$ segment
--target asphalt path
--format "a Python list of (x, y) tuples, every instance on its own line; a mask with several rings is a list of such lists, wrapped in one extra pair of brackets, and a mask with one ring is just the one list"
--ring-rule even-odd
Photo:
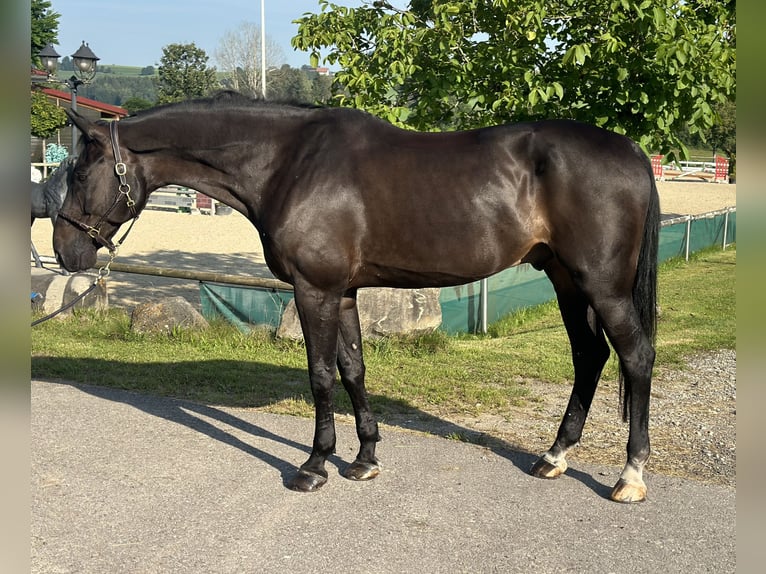
[(353, 425), (338, 424), (338, 453), (327, 462), (331, 480), (317, 493), (305, 494), (288, 491), (284, 482), (307, 456), (314, 426), (311, 420), (269, 414), (250, 409), (224, 408), (64, 382), (32, 381), (31, 388), (31, 571), (37, 573), (215, 573), (330, 572), (381, 573), (586, 572), (590, 573), (733, 572), (736, 566), (735, 489), (649, 474), (649, 500), (638, 505), (622, 505), (607, 500), (620, 469), (579, 463), (573, 459), (565, 476), (553, 482), (534, 478), (526, 473), (534, 458), (525, 453), (479, 446), (385, 426), (378, 451), (384, 470), (377, 479), (363, 484), (346, 480), (338, 473), (353, 459), (357, 446)]

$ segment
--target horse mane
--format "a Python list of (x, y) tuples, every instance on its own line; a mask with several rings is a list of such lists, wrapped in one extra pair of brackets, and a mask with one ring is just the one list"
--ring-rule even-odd
[(146, 118), (165, 113), (171, 110), (188, 111), (188, 112), (233, 109), (268, 109), (279, 110), (300, 109), (309, 110), (326, 108), (327, 106), (302, 102), (293, 100), (271, 100), (251, 97), (234, 90), (221, 90), (208, 97), (198, 98), (163, 104), (143, 110), (131, 115), (130, 118)]

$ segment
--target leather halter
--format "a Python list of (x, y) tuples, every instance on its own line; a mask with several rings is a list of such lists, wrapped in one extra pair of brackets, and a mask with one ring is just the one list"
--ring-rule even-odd
[[(135, 207), (136, 203), (130, 194), (131, 189), (126, 180), (127, 169), (126, 165), (122, 160), (119, 145), (117, 122), (112, 120), (109, 125), (112, 148), (115, 160), (114, 171), (119, 180), (118, 193), (109, 209), (101, 216), (96, 224), (91, 226), (68, 214), (63, 211), (59, 211), (59, 217), (74, 225), (83, 231), (90, 237), (108, 249), (111, 253), (115, 253), (118, 247), (128, 235), (139, 215)], [(101, 227), (109, 215), (119, 204), (123, 197), (134, 218), (125, 234), (115, 243), (101, 235)]]

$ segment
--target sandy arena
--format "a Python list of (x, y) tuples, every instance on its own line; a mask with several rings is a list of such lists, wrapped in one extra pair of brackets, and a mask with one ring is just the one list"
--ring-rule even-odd
[[(265, 264), (258, 235), (250, 222), (237, 212), (220, 216), (198, 215), (152, 210), (145, 210), (124, 244), (120, 249), (117, 261), (127, 264), (139, 264), (178, 269), (205, 271), (245, 276), (272, 277)], [(131, 308), (138, 304), (169, 296), (181, 295), (196, 307), (200, 306), (199, 287), (196, 281), (113, 272), (108, 281), (109, 305)], [(662, 214), (700, 214), (736, 205), (736, 184), (721, 184), (698, 182), (660, 181), (658, 185)], [(49, 220), (37, 220), (31, 228), (31, 238), (42, 257), (52, 257), (52, 226)]]

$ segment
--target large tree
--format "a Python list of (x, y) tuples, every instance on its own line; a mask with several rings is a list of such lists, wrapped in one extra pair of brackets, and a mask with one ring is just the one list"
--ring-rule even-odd
[(313, 63), (323, 59), (342, 68), (336, 75), (339, 103), (365, 109), (401, 125), (422, 130), (468, 128), (513, 121), (554, 117), (571, 117), (630, 135), (647, 150), (685, 149), (673, 132), (679, 124), (687, 124), (691, 133), (710, 128), (715, 122), (714, 108), (735, 95), (735, 1), (710, 0), (411, 0), (408, 9), (399, 9), (382, 0), (355, 8), (343, 7), (321, 0), (321, 13), (303, 16), (292, 46), (312, 52)]
[(167, 103), (206, 96), (219, 87), (216, 77), (216, 69), (207, 67), (208, 58), (204, 50), (192, 44), (171, 44), (163, 48), (163, 54), (158, 68), (157, 91), (158, 104)]
[(267, 94), (269, 99), (287, 101), (307, 103), (314, 103), (313, 84), (305, 72), (299, 69), (293, 68), (286, 64), (277, 70), (271, 70), (269, 73), (269, 90)]
[[(260, 96), (263, 92), (261, 84), (262, 68), (261, 29), (252, 22), (242, 22), (236, 29), (227, 31), (224, 35), (215, 53), (216, 60), (222, 72), (226, 72), (226, 83), (233, 89), (254, 97)], [(266, 35), (265, 41), (265, 51), (266, 67), (273, 68), (281, 66), (285, 59), (284, 54), (280, 46)], [(267, 75), (267, 95), (269, 78)]]
[(706, 136), (707, 143), (717, 152), (721, 152), (728, 156), (730, 160), (730, 173), (734, 172), (736, 164), (736, 105), (733, 101), (728, 101), (716, 108), (717, 116), (717, 122)]
[[(31, 66), (40, 67), (39, 51), (50, 43), (55, 44), (57, 40), (59, 14), (53, 11), (51, 2), (47, 0), (31, 0)], [(49, 137), (66, 124), (67, 118), (62, 108), (56, 106), (41, 92), (34, 90), (31, 92), (30, 107), (30, 131), (33, 136), (45, 139)]]
[(47, 44), (56, 44), (58, 41), (58, 29), (60, 14), (53, 11), (51, 2), (48, 0), (31, 0), (31, 64), (39, 68), (40, 62), (38, 54)]

